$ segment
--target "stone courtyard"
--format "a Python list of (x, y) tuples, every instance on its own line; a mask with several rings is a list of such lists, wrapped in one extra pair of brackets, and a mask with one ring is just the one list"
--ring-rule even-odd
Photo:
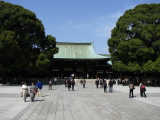
[(63, 85), (53, 85), (53, 89), (51, 90), (48, 89), (48, 85), (44, 85), (42, 91), (42, 97), (36, 97), (34, 102), (30, 102), (30, 98), (27, 98), (27, 102), (25, 102), (24, 104), (19, 92), (20, 90), (20, 86), (0, 86), (0, 120), (160, 120), (160, 87), (146, 87), (147, 91), (146, 90), (147, 98), (140, 97), (138, 85), (134, 91), (134, 98), (129, 98), (128, 94), (129, 90), (128, 86), (116, 85), (113, 86), (113, 93), (108, 92), (106, 93), (103, 92), (103, 88), (99, 88), (97, 89), (95, 85), (91, 83), (86, 84), (86, 88), (83, 88), (82, 85), (77, 83), (74, 91), (70, 91)]

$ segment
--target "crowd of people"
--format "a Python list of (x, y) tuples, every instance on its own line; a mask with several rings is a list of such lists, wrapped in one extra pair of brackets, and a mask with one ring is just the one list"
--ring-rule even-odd
[(36, 93), (38, 96), (38, 97), (42, 97), (41, 91), (42, 89), (42, 82), (39, 81), (39, 79), (37, 83), (35, 86), (34, 82), (32, 82), (30, 87), (28, 87), (25, 81), (22, 81), (22, 84), (20, 92), (21, 92), (21, 97), (23, 97), (23, 102), (26, 102), (27, 97), (30, 97), (32, 103), (34, 101)]
[[(107, 92), (107, 87), (109, 87), (109, 90), (108, 88), (109, 92), (111, 92), (112, 94), (113, 90), (113, 85), (115, 84), (119, 85), (120, 82), (119, 79), (106, 79), (108, 80), (100, 79), (98, 78), (95, 82), (95, 83), (97, 90), (100, 86), (100, 88), (104, 88), (104, 92), (108, 93)], [(146, 98), (147, 97), (145, 91), (146, 91), (146, 87), (144, 81), (140, 81), (139, 88), (140, 86), (140, 95), (141, 97), (145, 97)], [(131, 79), (130, 82), (128, 86), (129, 86), (129, 98), (133, 98), (135, 96), (133, 94), (135, 87), (134, 83)], [(123, 86), (126, 85), (126, 81), (123, 79), (121, 83), (122, 83)]]
[[(74, 91), (74, 87), (76, 83), (74, 79), (75, 78), (69, 77), (66, 79), (65, 78), (64, 84), (65, 82), (65, 87), (68, 87), (68, 91), (70, 91), (71, 87), (73, 92)], [(83, 88), (85, 88), (86, 80), (84, 79), (79, 82), (83, 85)]]
[[(33, 81), (30, 86), (29, 88), (26, 83), (26, 82), (23, 81), (22, 84), (20, 92), (21, 92), (21, 97), (23, 97), (23, 102), (26, 102), (27, 97), (29, 96), (32, 103), (34, 101), (35, 97), (36, 94), (38, 97), (42, 97), (42, 92), (41, 94), (42, 86), (42, 82), (38, 80), (38, 81), (35, 85)], [(120, 84), (120, 80), (118, 79), (98, 79), (100, 78), (96, 79), (95, 84), (97, 89), (99, 88), (103, 88), (104, 93), (110, 92), (111, 94), (113, 91), (113, 85), (115, 84), (119, 85)], [(69, 77), (67, 79), (66, 78), (64, 82), (66, 89), (67, 87), (69, 92), (71, 90), (74, 91), (74, 87), (76, 83), (74, 79), (75, 78)], [(134, 96), (134, 92), (135, 86), (133, 81), (131, 80), (129, 84), (129, 98), (133, 98)], [(145, 83), (142, 81), (141, 81), (139, 86), (140, 88), (140, 96), (143, 97), (147, 97), (145, 92), (146, 90)], [(85, 88), (86, 82), (86, 80), (81, 78), (80, 83), (83, 87), (84, 88)], [(49, 86), (49, 90), (52, 90), (52, 86), (53, 84), (51, 79), (50, 79), (48, 84)], [(55, 85), (57, 84), (57, 79), (56, 76), (53, 80)], [(125, 80), (121, 80), (122, 85), (126, 84), (125, 83)]]
[(109, 92), (111, 92), (112, 94), (113, 90), (113, 86), (115, 82), (113, 79), (106, 79), (108, 80), (100, 79), (98, 78), (95, 82), (95, 83), (97, 90), (100, 86), (100, 88), (104, 88), (104, 92), (108, 93), (107, 92), (107, 87), (109, 87)]

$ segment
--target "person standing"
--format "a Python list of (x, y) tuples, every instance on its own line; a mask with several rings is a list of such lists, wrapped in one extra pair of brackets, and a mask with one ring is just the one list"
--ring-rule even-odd
[(110, 80), (109, 83), (109, 92), (111, 92), (112, 94), (113, 90), (113, 84), (114, 84), (113, 80)]
[(120, 83), (119, 77), (117, 81), (117, 82), (119, 86), (119, 81)]
[(23, 82), (23, 84), (21, 88), (21, 94), (23, 94), (23, 102), (26, 102), (28, 91), (28, 85), (27, 87), (26, 82)]
[(67, 87), (67, 84), (68, 80), (66, 78), (64, 82), (65, 83), (65, 87)]
[(99, 82), (99, 77), (95, 82), (97, 88), (98, 90)]
[(52, 80), (49, 80), (49, 90), (52, 90)]
[(130, 81), (129, 88), (129, 98), (133, 98), (133, 95), (134, 85), (132, 81)]
[(71, 82), (72, 87), (72, 91), (74, 91), (74, 88), (75, 82), (73, 78)]
[[(24, 83), (24, 81), (21, 82), (21, 88)], [(23, 93), (21, 91), (21, 97), (23, 97)]]
[(55, 76), (54, 81), (55, 86), (57, 83), (57, 78)]
[(83, 79), (83, 88), (85, 88), (86, 81), (87, 80)]
[(103, 79), (100, 79), (100, 87), (103, 88)]
[(104, 85), (103, 83), (104, 87), (104, 92), (108, 93), (107, 92), (107, 84), (105, 80), (104, 81)]
[(41, 83), (39, 79), (36, 85), (38, 88), (38, 97), (42, 97), (42, 92), (41, 94), (42, 86), (42, 81)]
[(140, 87), (141, 91), (141, 97), (143, 97), (143, 95), (146, 99), (146, 92), (145, 94), (146, 88), (144, 83), (143, 81)]
[(30, 87), (30, 92), (31, 102), (33, 102), (37, 91), (37, 87), (35, 86), (33, 82), (32, 81), (32, 85)]
[(125, 86), (125, 79), (122, 80), (122, 85)]
[(142, 96), (142, 91), (141, 86), (143, 81), (141, 81), (139, 86), (140, 90), (140, 96)]

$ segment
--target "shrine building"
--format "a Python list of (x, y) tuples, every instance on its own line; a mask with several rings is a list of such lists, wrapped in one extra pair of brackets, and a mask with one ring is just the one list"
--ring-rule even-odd
[(83, 78), (92, 79), (101, 78), (105, 78), (111, 75), (112, 74), (110, 58), (110, 55), (108, 55), (96, 54), (93, 47), (92, 43), (83, 43), (65, 42), (57, 42), (55, 46), (59, 48), (59, 52), (53, 56), (53, 60), (54, 64), (52, 71), (52, 73), (53, 77), (57, 77), (63, 79), (69, 77), (71, 76), (69, 75), (74, 75), (75, 78), (79, 79)]

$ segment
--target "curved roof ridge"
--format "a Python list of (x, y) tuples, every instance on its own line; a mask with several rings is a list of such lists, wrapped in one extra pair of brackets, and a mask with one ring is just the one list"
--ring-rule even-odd
[(83, 44), (81, 45), (86, 44), (92, 44), (94, 42), (58, 42), (55, 44), (60, 45), (67, 45), (68, 44), (72, 45)]

